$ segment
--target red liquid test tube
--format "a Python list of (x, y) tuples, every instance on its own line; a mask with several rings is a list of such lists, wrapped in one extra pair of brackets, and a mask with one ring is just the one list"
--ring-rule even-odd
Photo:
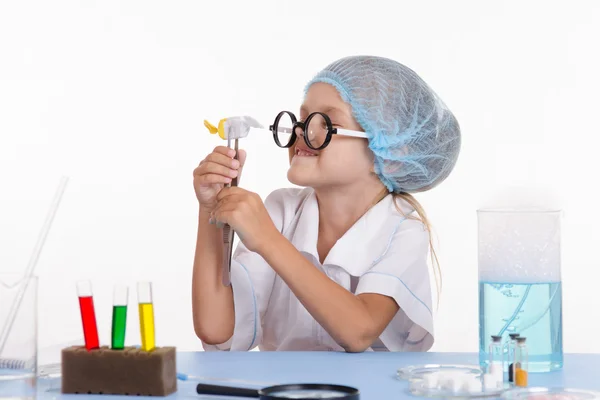
[(85, 343), (87, 350), (90, 350), (99, 348), (99, 340), (93, 298), (92, 287), (90, 281), (81, 281), (77, 283), (77, 292), (79, 300)]

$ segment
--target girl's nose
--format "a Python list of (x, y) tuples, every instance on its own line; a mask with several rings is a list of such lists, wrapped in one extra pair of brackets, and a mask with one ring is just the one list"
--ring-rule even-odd
[(295, 135), (299, 138), (304, 135), (304, 132), (302, 128), (298, 126), (297, 126), (294, 131)]

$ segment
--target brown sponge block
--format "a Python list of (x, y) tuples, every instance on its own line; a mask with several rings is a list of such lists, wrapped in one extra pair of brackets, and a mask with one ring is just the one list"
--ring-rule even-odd
[(166, 396), (177, 391), (176, 360), (176, 347), (158, 347), (148, 353), (140, 348), (127, 347), (122, 350), (114, 350), (105, 346), (89, 351), (84, 346), (73, 346), (62, 349), (62, 393), (79, 394), (106, 394), (142, 396)]

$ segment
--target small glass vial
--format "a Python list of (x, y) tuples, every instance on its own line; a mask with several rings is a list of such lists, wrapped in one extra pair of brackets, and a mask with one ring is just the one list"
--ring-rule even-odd
[(490, 359), (489, 362), (488, 373), (492, 376), (496, 386), (500, 388), (503, 386), (503, 358), (502, 341), (502, 337), (494, 335), (495, 336), (491, 336), (491, 342), (489, 346), (489, 355)]
[(509, 338), (507, 352), (508, 377), (508, 382), (512, 384), (514, 381), (514, 365), (515, 357), (516, 339), (521, 335), (517, 333), (510, 333)]
[(527, 387), (528, 381), (528, 350), (526, 344), (526, 338), (519, 336), (516, 340), (514, 368), (515, 385), (518, 387)]

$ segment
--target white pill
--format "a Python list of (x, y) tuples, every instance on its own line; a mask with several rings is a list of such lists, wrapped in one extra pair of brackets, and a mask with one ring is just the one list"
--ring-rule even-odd
[(465, 379), (462, 381), (461, 390), (462, 391), (468, 392), (470, 391), (471, 381), (470, 379)]
[(437, 376), (437, 385), (442, 389), (448, 389), (449, 383), (450, 382), (448, 374), (444, 372), (440, 372), (436, 374)]
[(463, 381), (463, 377), (459, 376), (454, 376), (450, 377), (450, 385), (449, 390), (450, 390), (454, 393), (456, 393), (460, 391), (462, 386)]
[(462, 387), (462, 391), (463, 391), (471, 393), (476, 392), (480, 392), (481, 390), (481, 383), (480, 378), (476, 377), (470, 376), (463, 381)]
[(483, 387), (487, 390), (492, 390), (497, 388), (497, 381), (496, 376), (493, 375), (488, 373), (483, 375)]
[(481, 392), (482, 390), (482, 383), (480, 379), (481, 378), (474, 378), (469, 381), (469, 392), (472, 393)]
[(438, 373), (431, 373), (423, 375), (423, 381), (424, 387), (431, 389), (432, 388), (436, 388), (438, 385), (439, 380)]

